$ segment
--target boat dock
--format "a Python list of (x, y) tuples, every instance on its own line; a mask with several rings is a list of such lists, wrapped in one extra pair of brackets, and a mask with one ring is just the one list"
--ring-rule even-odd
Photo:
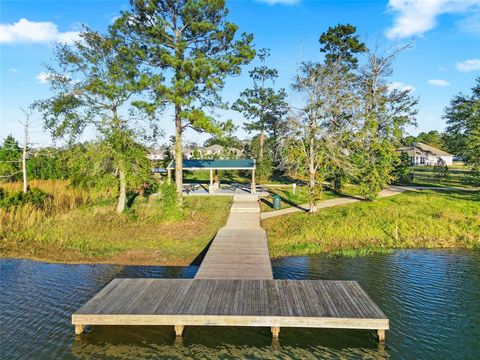
[(81, 334), (86, 325), (172, 325), (177, 336), (182, 336), (185, 326), (256, 326), (269, 327), (274, 338), (278, 337), (282, 327), (339, 328), (376, 330), (380, 341), (385, 340), (385, 330), (389, 330), (389, 320), (356, 281), (310, 280), (284, 280), (274, 279), (269, 255), (265, 230), (260, 225), (260, 211), (257, 195), (235, 196), (227, 223), (216, 235), (194, 279), (115, 279), (71, 316), (76, 334)]

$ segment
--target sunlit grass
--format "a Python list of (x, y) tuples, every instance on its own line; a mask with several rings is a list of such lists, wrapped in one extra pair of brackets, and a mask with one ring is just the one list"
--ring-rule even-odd
[(348, 255), (377, 252), (395, 248), (434, 248), (457, 247), (480, 249), (480, 195), (474, 192), (443, 192), (423, 191), (421, 192), (408, 192), (389, 198), (379, 199), (373, 202), (362, 202), (340, 207), (323, 209), (315, 214), (298, 213), (264, 220), (262, 224), (267, 231), (270, 251), (272, 257), (330, 253)]
[[(293, 188), (290, 185), (286, 187), (270, 187), (268, 188), (270, 195), (266, 197), (262, 197), (260, 204), (260, 208), (262, 212), (274, 211), (273, 204), (273, 195), (279, 195), (281, 199), (280, 208), (282, 209), (291, 207), (296, 206), (308, 204), (308, 188), (305, 186), (297, 186), (294, 194)], [(321, 200), (325, 200), (333, 198), (340, 196), (332, 192), (332, 191), (325, 189), (322, 194)]]

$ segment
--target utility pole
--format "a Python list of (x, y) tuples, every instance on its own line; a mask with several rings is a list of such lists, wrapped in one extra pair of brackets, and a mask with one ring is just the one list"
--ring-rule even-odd
[(32, 113), (31, 110), (27, 111), (21, 107), (20, 106), (20, 110), (25, 114), (25, 121), (24, 123), (20, 122), (24, 127), (24, 141), (22, 155), (22, 163), (23, 185), (23, 192), (26, 193), (28, 189), (27, 174), (26, 167), (27, 149), (29, 138), (29, 130), (30, 122), (29, 124), (30, 117)]

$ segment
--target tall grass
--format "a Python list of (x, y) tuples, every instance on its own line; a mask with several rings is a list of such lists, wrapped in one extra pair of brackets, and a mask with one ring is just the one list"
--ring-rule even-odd
[[(55, 215), (65, 213), (80, 206), (92, 204), (102, 201), (112, 199), (115, 195), (116, 189), (109, 189), (97, 190), (77, 188), (70, 185), (69, 181), (65, 180), (33, 180), (28, 183), (31, 188), (38, 188), (53, 196), (42, 208), (28, 204), (7, 208), (0, 208), (0, 237), (4, 239), (7, 235), (35, 225)], [(7, 182), (0, 185), (7, 193), (10, 193), (22, 190), (22, 182)]]
[[(116, 213), (114, 203), (99, 203), (89, 206), (82, 206), (72, 210), (39, 219), (34, 218), (38, 212), (33, 211), (33, 216), (27, 222), (14, 224), (11, 220), (9, 229), (0, 231), (5, 235), (0, 242), (0, 252), (5, 256), (39, 259), (49, 261), (72, 262), (101, 262), (125, 264), (189, 264), (202, 251), (218, 230), (225, 222), (231, 201), (228, 197), (201, 197), (186, 197), (181, 217), (173, 217), (165, 205), (164, 199), (157, 197), (144, 198), (139, 196), (128, 211), (120, 215)], [(16, 217), (9, 212), (8, 216)]]

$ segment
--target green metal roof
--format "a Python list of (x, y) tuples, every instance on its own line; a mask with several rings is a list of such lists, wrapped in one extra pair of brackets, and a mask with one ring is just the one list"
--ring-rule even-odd
[[(183, 160), (183, 169), (199, 169), (197, 170), (204, 169), (240, 169), (252, 169), (256, 168), (255, 161), (251, 159), (246, 159), (226, 160), (222, 159), (206, 160), (201, 160), (192, 159), (188, 160)], [(173, 161), (169, 164), (168, 169), (175, 169), (175, 162)]]

